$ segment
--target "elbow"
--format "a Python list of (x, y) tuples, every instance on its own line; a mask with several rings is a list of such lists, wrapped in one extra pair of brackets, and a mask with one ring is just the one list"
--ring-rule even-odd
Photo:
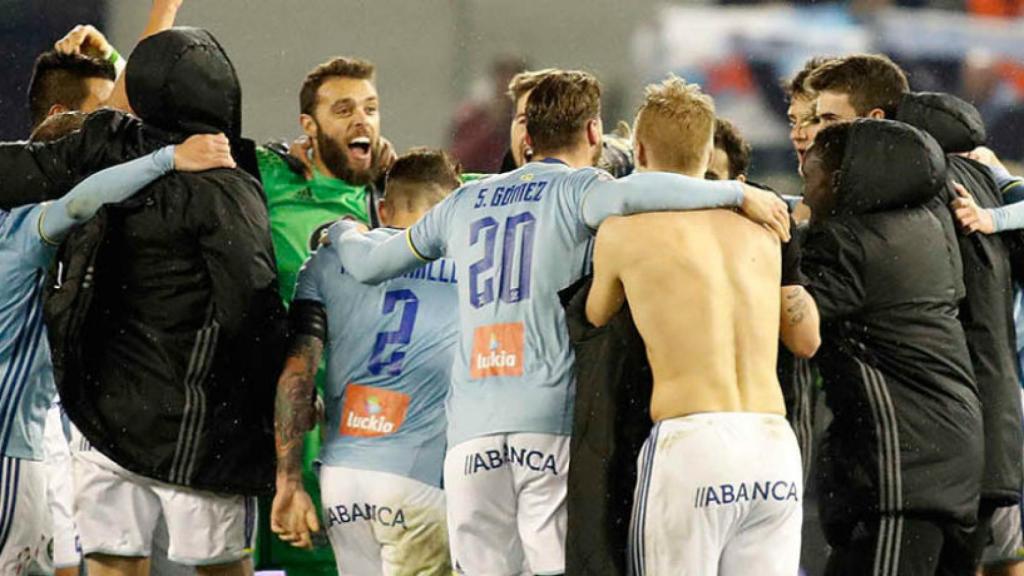
[(89, 219), (98, 209), (82, 198), (70, 199), (65, 208), (66, 215), (74, 222), (79, 222)]
[(810, 359), (814, 357), (820, 347), (821, 343), (820, 335), (816, 329), (813, 334), (809, 334), (797, 339), (786, 346), (794, 356), (803, 359)]

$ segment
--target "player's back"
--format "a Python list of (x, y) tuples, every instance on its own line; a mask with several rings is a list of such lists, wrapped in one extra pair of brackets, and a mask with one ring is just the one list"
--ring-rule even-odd
[(754, 412), (784, 414), (784, 404), (775, 369), (779, 333), (781, 257), (778, 242), (770, 231), (729, 210), (713, 210), (700, 212), (645, 214), (606, 222), (618, 228), (614, 238), (626, 239), (618, 249), (621, 259), (619, 270), (630, 308), (646, 346), (654, 377), (651, 414), (655, 421), (703, 412)]
[[(533, 162), (511, 172), (467, 184), (420, 222), (439, 215), (426, 224), (442, 228), (446, 254), (458, 264), (461, 326), (461, 344), (448, 403), (450, 422), (448, 440), (453, 445), (472, 438), (507, 432), (570, 433), (573, 408), (573, 357), (558, 292), (580, 278), (586, 270), (591, 233), (582, 219), (581, 201), (589, 185), (599, 178), (611, 178), (598, 169), (573, 169), (560, 162)], [(418, 237), (414, 226), (412, 236), (414, 246)]]
[[(375, 286), (361, 284), (343, 270), (329, 246), (315, 253), (300, 272), (295, 298), (319, 300), (325, 306), (328, 318), (327, 366), (328, 372), (325, 400), (327, 408), (327, 437), (320, 457), (325, 463), (400, 474), (434, 486), (440, 483), (445, 443), (444, 400), (447, 394), (458, 333), (458, 318), (455, 268), (451, 261), (441, 259), (407, 274)], [(397, 231), (379, 230), (377, 234), (391, 234)]]

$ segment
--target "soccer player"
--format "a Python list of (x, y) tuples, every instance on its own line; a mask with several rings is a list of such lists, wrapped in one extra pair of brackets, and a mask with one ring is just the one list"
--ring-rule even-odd
[(511, 170), (522, 166), (533, 159), (534, 152), (527, 141), (526, 110), (529, 94), (544, 77), (556, 70), (549, 68), (540, 70), (522, 72), (514, 76), (508, 85), (508, 96), (513, 101), (514, 113), (510, 128), (510, 152), (512, 160), (512, 165), (506, 167)]
[[(404, 276), (373, 286), (363, 285), (339, 268), (335, 246), (321, 246), (300, 272), (291, 311), (293, 342), (279, 385), (276, 415), (278, 462), (277, 490), (272, 513), (272, 527), (281, 538), (298, 546), (310, 546), (310, 531), (316, 531), (316, 511), (299, 478), (303, 433), (312, 427), (314, 418), (311, 397), (315, 372), (325, 345), (328, 353), (325, 399), (328, 436), (321, 450), (320, 485), (325, 526), (341, 575), (365, 576), (402, 573), (447, 576), (451, 573), (445, 517), (445, 501), (441, 486), (445, 446), (444, 398), (447, 394), (458, 331), (458, 299), (454, 264), (447, 259), (430, 263)], [(399, 235), (460, 184), (458, 172), (445, 153), (421, 149), (400, 156), (389, 172), (380, 216), (385, 227), (372, 232), (383, 237)]]
[[(609, 219), (599, 228), (594, 256), (594, 280), (586, 305), (587, 318), (596, 326), (603, 326), (621, 309), (628, 293), (629, 307), (647, 349), (654, 383), (649, 412), (655, 425), (639, 457), (640, 472), (634, 501), (629, 558), (632, 574), (747, 574), (754, 565), (758, 574), (789, 575), (797, 573), (800, 545), (802, 478), (799, 448), (788, 422), (774, 367), (780, 331), (780, 247), (774, 235), (731, 211), (715, 210), (682, 214), (662, 213)], [(692, 176), (704, 175), (713, 155), (714, 109), (710, 99), (674, 76), (660, 85), (648, 87), (634, 126), (640, 170), (664, 170)], [(816, 339), (817, 325), (806, 316), (795, 316), (781, 326), (784, 341), (804, 330)]]
[[(966, 296), (960, 304), (959, 318), (966, 334), (984, 417), (985, 467), (974, 547), (978, 559), (990, 537), (989, 521), (998, 509), (1008, 507), (1014, 512), (1021, 498), (1024, 436), (1019, 384), (1016, 377), (1016, 350), (1012, 320), (1012, 278), (1009, 249), (1000, 236), (975, 235), (972, 239), (961, 233), (958, 237)], [(968, 103), (946, 94), (916, 94), (910, 92), (907, 78), (898, 65), (883, 55), (855, 54), (822, 64), (809, 76), (805, 84), (817, 94), (816, 109), (823, 126), (865, 117), (903, 120), (931, 133), (947, 153), (948, 178), (962, 185), (978, 203), (986, 208), (1002, 206), (1002, 197), (986, 168), (954, 152), (967, 152), (984, 141), (984, 126), (976, 109)], [(1019, 531), (996, 532), (992, 535), (1007, 548), (1019, 548), (1022, 537)], [(959, 196), (951, 184), (944, 192), (946, 202), (955, 204)]]
[[(372, 63), (358, 58), (336, 57), (317, 66), (307, 74), (299, 91), (299, 122), (312, 154), (306, 165), (296, 165), (291, 156), (264, 146), (256, 149), (260, 177), (266, 196), (279, 279), (279, 289), (286, 307), (292, 301), (299, 270), (318, 244), (321, 232), (336, 220), (347, 217), (372, 226), (376, 221), (373, 185), (386, 161), (381, 131), (381, 109), (376, 83), (376, 69)], [(266, 532), (268, 542), (261, 539), (261, 551), (269, 552), (261, 560), (284, 567), (297, 576), (319, 574), (324, 570), (333, 571), (335, 560), (326, 546), (309, 551), (283, 545)], [(319, 503), (317, 476), (312, 466), (320, 447), (320, 431), (315, 428), (306, 436), (303, 475), (306, 489)], [(322, 391), (327, 379), (322, 371), (317, 377), (317, 390)], [(265, 508), (261, 526), (267, 526)], [(304, 159), (306, 150), (298, 150)]]
[[(0, 305), (0, 331), (11, 336), (0, 342), (0, 372), (3, 384), (0, 388), (0, 489), (0, 574), (22, 574), (33, 562), (46, 567), (51, 528), (47, 507), (45, 466), (41, 461), (44, 452), (42, 437), (44, 424), (54, 393), (48, 346), (42, 321), (41, 289), (57, 245), (72, 227), (91, 218), (102, 205), (122, 201), (173, 169), (191, 171), (233, 166), (226, 138), (219, 136), (195, 136), (178, 146), (168, 146), (155, 153), (100, 172), (88, 178), (59, 200), (0, 211), (0, 269), (5, 282)], [(46, 141), (63, 135), (81, 125), (84, 117), (74, 112), (52, 117), (33, 132), (33, 141)]]
[(448, 447), (444, 476), (449, 505), (448, 520), (454, 567), (468, 574), (504, 573), (560, 574), (564, 569), (566, 473), (574, 403), (573, 356), (557, 292), (579, 279), (587, 271), (589, 242), (593, 230), (609, 215), (655, 210), (741, 206), (745, 212), (787, 238), (789, 220), (783, 203), (772, 194), (734, 182), (712, 182), (670, 174), (640, 174), (617, 180), (591, 166), (601, 151), (600, 86), (594, 77), (584, 72), (562, 71), (549, 74), (531, 91), (527, 106), (527, 129), (535, 160), (517, 170), (466, 185), (429, 212), (403, 235), (385, 239), (345, 231), (351, 223), (330, 229), (345, 268), (360, 281), (378, 282), (444, 256), (454, 259), (458, 273), (461, 337), (448, 404)]

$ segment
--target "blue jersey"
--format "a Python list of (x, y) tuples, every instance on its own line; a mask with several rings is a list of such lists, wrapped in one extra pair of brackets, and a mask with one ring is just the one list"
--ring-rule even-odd
[[(361, 284), (344, 271), (332, 246), (321, 247), (304, 265), (298, 276), (295, 298), (322, 302), (328, 317), (327, 382), (325, 393), (327, 436), (319, 457), (325, 464), (392, 473), (440, 487), (445, 448), (445, 398), (448, 391), (458, 328), (458, 314), (455, 267), (450, 260), (438, 260), (405, 275), (374, 286)], [(397, 230), (381, 229), (370, 234), (395, 235)]]
[(47, 270), (56, 248), (44, 240), (40, 231), (40, 220), (48, 205), (31, 205), (0, 213), (0, 300), (0, 419), (0, 453), (8, 457), (38, 460), (43, 458), (42, 436), (47, 412), (55, 395), (49, 348), (43, 323), (41, 294)]
[(569, 434), (571, 430), (575, 389), (573, 371), (574, 358), (558, 293), (586, 274), (591, 234), (581, 211), (586, 192), (596, 180), (610, 179), (606, 172), (589, 168), (574, 170), (561, 163), (531, 163), (511, 172), (467, 184), (433, 209), (408, 231), (412, 249), (426, 260), (446, 256), (456, 261), (460, 296), (461, 338), (449, 402), (449, 444), (454, 445), (466, 440), (495, 433), (522, 432)]

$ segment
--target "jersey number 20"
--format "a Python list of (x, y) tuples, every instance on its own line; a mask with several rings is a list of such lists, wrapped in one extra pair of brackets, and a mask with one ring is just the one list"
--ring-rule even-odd
[[(483, 245), (483, 257), (469, 267), (469, 290), (471, 304), (477, 309), (495, 301), (495, 275), (499, 276), (497, 298), (506, 303), (513, 303), (528, 299), (530, 294), (532, 255), (536, 223), (535, 217), (529, 212), (523, 212), (506, 218), (503, 228), (500, 261), (496, 262), (497, 240), (502, 227), (495, 219), (489, 216), (473, 221), (470, 226), (469, 246)], [(497, 263), (499, 270), (493, 271)]]
[[(410, 343), (418, 309), (418, 299), (412, 291), (407, 289), (388, 291), (385, 295), (382, 311), (384, 315), (394, 314), (401, 304), (401, 319), (397, 330), (379, 332), (376, 337), (368, 369), (372, 375), (386, 374), (393, 376), (399, 375), (402, 371), (405, 354), (405, 346)], [(390, 354), (385, 355), (388, 350), (389, 346), (397, 346), (390, 350)]]

